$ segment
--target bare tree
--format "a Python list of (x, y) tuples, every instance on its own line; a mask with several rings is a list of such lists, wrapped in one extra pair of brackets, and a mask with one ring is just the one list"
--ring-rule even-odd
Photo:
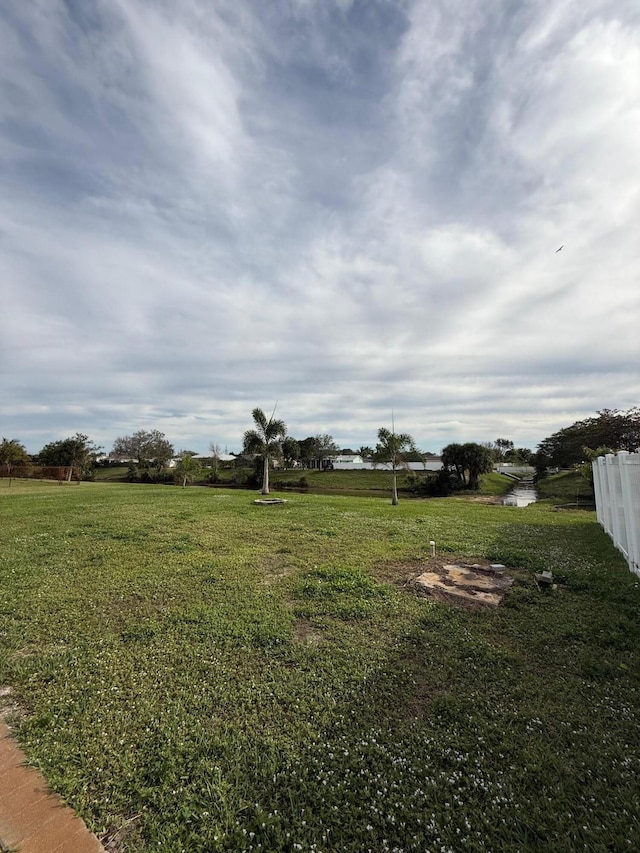
[(220, 460), (220, 446), (212, 441), (209, 445), (209, 449), (211, 453), (212, 463), (212, 482), (217, 482), (218, 472)]

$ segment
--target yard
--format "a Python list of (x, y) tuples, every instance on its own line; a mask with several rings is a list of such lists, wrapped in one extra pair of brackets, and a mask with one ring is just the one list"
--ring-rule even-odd
[[(255, 492), (93, 483), (65, 485), (0, 480), (0, 686), (10, 687), (11, 722), (30, 759), (112, 850), (205, 853), (247, 851), (421, 851), (616, 851), (640, 849), (640, 588), (589, 511), (555, 511), (550, 502), (519, 509), (456, 499), (403, 501), (395, 508), (385, 499), (292, 493), (281, 507), (254, 506)], [(405, 581), (419, 572), (433, 539), (440, 555), (485, 558), (506, 564), (517, 580), (500, 608), (487, 612), (458, 609), (416, 595)], [(558, 589), (545, 594), (536, 587), (533, 573), (552, 569)]]

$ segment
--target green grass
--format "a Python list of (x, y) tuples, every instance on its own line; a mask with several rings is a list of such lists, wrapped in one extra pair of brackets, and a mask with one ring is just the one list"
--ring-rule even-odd
[[(389, 502), (364, 498), (292, 494), (282, 507), (257, 507), (250, 492), (91, 483), (68, 485), (0, 481), (0, 680), (24, 712), (12, 721), (29, 758), (97, 833), (121, 831), (122, 850), (138, 851), (442, 851), (619, 851), (640, 849), (639, 788), (640, 588), (590, 512), (556, 513), (549, 504), (517, 508), (484, 505), (460, 499)], [(488, 614), (459, 610), (413, 595), (401, 582), (418, 569), (432, 538), (445, 556), (482, 556), (512, 566), (517, 580), (501, 608)], [(543, 595), (534, 584), (533, 572), (552, 569), (559, 589)]]
[(517, 481), (510, 478), (504, 475), (493, 472), (485, 475), (481, 475), (479, 488), (477, 492), (471, 493), (483, 496), (500, 496), (504, 495), (517, 485)]
[(578, 471), (567, 471), (552, 475), (538, 481), (536, 488), (541, 499), (548, 499), (558, 503), (564, 503), (569, 504), (578, 502), (592, 504), (594, 499), (591, 487), (587, 480)]
[(125, 464), (124, 466), (112, 466), (105, 468), (96, 468), (94, 471), (94, 477), (96, 481), (104, 482), (111, 481), (125, 481), (129, 468)]

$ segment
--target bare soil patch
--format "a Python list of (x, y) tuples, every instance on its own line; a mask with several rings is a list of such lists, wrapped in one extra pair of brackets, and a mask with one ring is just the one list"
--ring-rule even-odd
[(414, 586), (417, 592), (432, 596), (444, 602), (474, 608), (498, 607), (506, 592), (513, 583), (513, 578), (506, 574), (506, 568), (477, 563), (459, 563), (447, 562), (422, 573), (414, 581)]
[(379, 580), (393, 583), (406, 588), (419, 595), (428, 596), (446, 603), (476, 609), (490, 608), (498, 606), (513, 583), (513, 578), (506, 568), (497, 568), (485, 560), (447, 555), (409, 560), (395, 563), (387, 563), (378, 567), (375, 573)]
[(296, 620), (293, 630), (293, 640), (298, 643), (308, 645), (319, 645), (323, 639), (321, 631), (308, 620), (301, 618)]
[(137, 814), (123, 821), (118, 828), (112, 827), (99, 839), (107, 853), (118, 853), (127, 849), (133, 849), (142, 843), (141, 830), (141, 814)]

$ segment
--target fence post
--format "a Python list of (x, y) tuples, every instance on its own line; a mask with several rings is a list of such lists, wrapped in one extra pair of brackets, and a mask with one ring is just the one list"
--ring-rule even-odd
[(614, 542), (618, 548), (628, 561), (627, 538), (622, 487), (620, 472), (620, 465), (617, 458), (614, 454), (607, 454), (605, 458), (607, 467), (612, 508), (612, 525)]
[(622, 490), (623, 506), (627, 536), (627, 558), (631, 570), (640, 575), (640, 453), (631, 454), (621, 450), (618, 454)]
[(606, 503), (604, 491), (604, 458), (598, 457), (592, 463), (593, 477), (597, 519), (600, 525), (606, 530), (607, 527), (605, 519), (606, 511)]

